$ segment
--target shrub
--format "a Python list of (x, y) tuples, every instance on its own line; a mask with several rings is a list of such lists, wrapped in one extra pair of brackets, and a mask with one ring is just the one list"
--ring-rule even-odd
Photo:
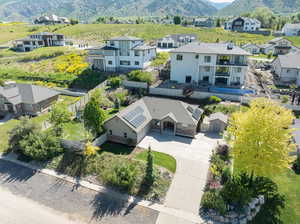
[(216, 150), (216, 154), (218, 154), (222, 160), (227, 161), (231, 160), (230, 159), (229, 149), (228, 145), (218, 145), (217, 149)]
[(99, 147), (95, 146), (90, 142), (86, 143), (84, 152), (83, 154), (88, 157), (96, 155), (97, 151), (101, 150), (100, 149)]
[(122, 82), (122, 78), (120, 77), (110, 77), (112, 78), (108, 78), (110, 79), (108, 80), (111, 87), (113, 88), (117, 88), (121, 86)]
[(107, 170), (105, 174), (104, 175), (104, 182), (108, 184), (117, 187), (130, 193), (132, 193), (134, 185), (135, 184), (137, 171), (135, 166), (129, 161), (120, 161), (119, 163), (115, 163), (114, 167), (111, 169)]
[(64, 151), (60, 143), (60, 141), (51, 130), (50, 131), (31, 133), (23, 138), (20, 142), (21, 149), (23, 154), (33, 159), (33, 160), (44, 161), (51, 159), (57, 156)]
[(281, 96), (281, 102), (285, 104), (286, 103), (288, 103), (289, 99), (290, 98), (286, 95), (282, 95), (284, 96)]
[(300, 174), (300, 156), (298, 156), (296, 160), (293, 162), (293, 166), (292, 167), (296, 174)]
[(225, 184), (230, 180), (231, 176), (231, 172), (230, 167), (228, 167), (228, 166), (224, 168), (221, 175), (221, 184), (223, 185)]
[(131, 81), (143, 82), (147, 82), (149, 84), (153, 83), (154, 79), (151, 73), (149, 72), (147, 72), (139, 70), (137, 70), (130, 72), (128, 75), (128, 79)]
[(216, 96), (213, 96), (209, 97), (209, 103), (214, 104), (220, 103), (222, 100), (222, 99)]
[(227, 209), (225, 201), (223, 199), (219, 193), (215, 191), (208, 191), (204, 193), (202, 197), (201, 204), (202, 208), (206, 210), (213, 209), (217, 211), (221, 214), (223, 215), (226, 213)]
[(161, 65), (162, 65), (166, 64), (169, 59), (169, 53), (167, 52), (160, 52), (152, 62), (151, 65), (157, 67)]

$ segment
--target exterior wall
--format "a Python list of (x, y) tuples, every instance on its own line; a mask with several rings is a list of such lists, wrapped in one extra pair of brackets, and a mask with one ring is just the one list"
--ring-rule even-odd
[(181, 123), (177, 123), (176, 126), (176, 135), (184, 136), (189, 137), (194, 137), (197, 133), (197, 126), (195, 125), (186, 125)]
[(148, 84), (146, 82), (142, 82), (130, 81), (124, 80), (123, 82), (123, 86), (129, 88), (141, 88), (146, 89), (148, 88)]
[[(107, 135), (107, 139), (110, 141), (123, 144), (127, 144), (129, 143), (133, 145), (135, 145), (137, 144), (138, 136), (136, 132), (132, 129), (123, 121), (118, 117), (116, 116), (106, 122), (105, 122), (104, 126), (108, 134)], [(124, 133), (127, 133), (127, 138), (124, 137)], [(113, 132), (111, 133), (110, 134), (110, 129)]]
[(151, 128), (151, 122), (149, 122), (144, 128), (137, 133), (137, 143), (138, 143), (147, 135)]
[(282, 31), (285, 35), (286, 36), (299, 36), (300, 34), (300, 28), (296, 29), (298, 28), (292, 29), (294, 28), (289, 28), (285, 25), (282, 30)]

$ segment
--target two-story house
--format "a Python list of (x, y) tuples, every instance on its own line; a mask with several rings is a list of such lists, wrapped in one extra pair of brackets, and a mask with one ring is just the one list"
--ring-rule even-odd
[(87, 49), (89, 50), (88, 60), (92, 68), (97, 70), (104, 71), (112, 72), (128, 70), (140, 69), (144, 69), (150, 65), (152, 59), (156, 58), (156, 46), (152, 46), (145, 44), (143, 39), (134, 37), (126, 36), (119, 37), (106, 40), (105, 46)]
[(246, 32), (251, 32), (260, 30), (261, 26), (261, 22), (258, 20), (253, 18), (243, 17), (239, 17), (230, 20), (226, 22), (225, 23), (224, 29), (233, 31)]
[(233, 86), (241, 86), (243, 85), (248, 68), (247, 59), (251, 54), (247, 52), (239, 47), (233, 45), (233, 43), (202, 43), (196, 42), (181, 47), (171, 51), (171, 75), (170, 79), (179, 83), (193, 83), (197, 84), (205, 83), (210, 85)]
[(37, 48), (43, 47), (58, 46), (65, 46), (65, 39), (64, 35), (60, 34), (46, 32), (43, 32), (39, 33), (33, 34), (25, 38), (17, 40), (14, 43), (14, 48), (15, 50), (24, 52), (31, 51)]
[(193, 42), (197, 41), (197, 35), (195, 34), (171, 34), (173, 35), (168, 35), (164, 37), (157, 40), (157, 47), (160, 48), (177, 48), (190, 43)]
[(282, 33), (286, 36), (300, 36), (300, 23), (296, 24), (287, 23), (287, 25), (286, 23), (282, 29)]
[(205, 17), (203, 18), (197, 18), (193, 19), (193, 25), (196, 27), (204, 27), (211, 28), (215, 26), (215, 22), (214, 19), (210, 18), (211, 17), (205, 18)]

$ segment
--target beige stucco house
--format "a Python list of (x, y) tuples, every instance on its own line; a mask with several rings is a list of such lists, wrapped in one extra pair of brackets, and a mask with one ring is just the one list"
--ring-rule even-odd
[(179, 100), (168, 99), (155, 97), (144, 97), (133, 104), (132, 104), (105, 122), (104, 126), (107, 131), (108, 140), (114, 142), (131, 145), (136, 145), (143, 139), (150, 130), (158, 132), (162, 134), (168, 134), (184, 136), (193, 138), (197, 133), (198, 126), (203, 110), (194, 105), (188, 104)]

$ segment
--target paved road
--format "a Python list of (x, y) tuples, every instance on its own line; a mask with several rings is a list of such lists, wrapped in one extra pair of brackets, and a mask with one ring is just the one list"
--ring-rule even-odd
[[(35, 172), (32, 170), (6, 161), (0, 160), (0, 196), (1, 200), (0, 207), (0, 224), (4, 219), (6, 224), (14, 224), (43, 223), (47, 224), (47, 220), (51, 223), (71, 224), (73, 220), (77, 224), (85, 223), (118, 224), (155, 224), (159, 212), (140, 206), (131, 206), (121, 200), (104, 193), (99, 193), (82, 188), (77, 188), (71, 184), (47, 175)], [(1, 202), (3, 198), (7, 199), (5, 203)]]
[[(172, 155), (177, 160), (177, 167), (175, 175), (166, 197), (165, 206), (191, 213), (195, 215), (199, 214), (199, 208), (200, 202), (206, 182), (207, 174), (209, 166), (209, 159), (213, 149), (216, 145), (219, 138), (212, 138), (204, 136), (204, 134), (198, 134), (195, 139), (191, 139), (167, 135), (162, 135), (158, 133), (152, 133), (145, 137), (139, 145), (139, 146), (146, 149), (150, 145), (153, 150), (163, 152)], [(157, 221), (157, 224), (167, 224), (172, 222), (172, 216), (160, 214)], [(177, 223), (190, 223), (183, 220)]]

